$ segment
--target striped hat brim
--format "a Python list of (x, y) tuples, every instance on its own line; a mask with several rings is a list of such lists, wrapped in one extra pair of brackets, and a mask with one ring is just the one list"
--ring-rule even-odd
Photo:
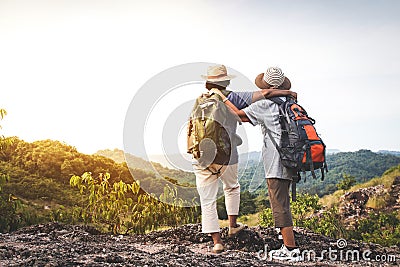
[[(271, 89), (272, 87), (271, 85), (267, 83), (264, 79), (264, 73), (260, 73), (255, 79), (255, 83), (258, 88), (263, 89)], [(286, 76), (285, 79), (283, 83), (277, 89), (288, 90), (291, 88), (291, 83), (290, 81)]]

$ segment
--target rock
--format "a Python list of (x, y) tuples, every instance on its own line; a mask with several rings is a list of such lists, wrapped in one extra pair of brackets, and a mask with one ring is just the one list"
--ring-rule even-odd
[(363, 188), (356, 190), (357, 191), (348, 192), (341, 197), (339, 202), (340, 204), (339, 208), (339, 212), (343, 217), (347, 223), (351, 223), (361, 218), (366, 217), (369, 211), (366, 207), (367, 202), (371, 196), (381, 196), (386, 193), (384, 185), (378, 185), (373, 187)]
[[(212, 254), (207, 248), (212, 248), (212, 240), (208, 235), (202, 234), (200, 225), (186, 225), (162, 231), (153, 232), (143, 235), (125, 236), (121, 238), (89, 230), (84, 226), (53, 224), (46, 224), (24, 228), (10, 234), (0, 235), (0, 266), (119, 266), (199, 266), (203, 267), (212, 266), (242, 266), (246, 267), (273, 266), (292, 266), (298, 264), (273, 262), (257, 257), (257, 253), (281, 247), (281, 243), (274, 228), (254, 227), (246, 228), (235, 237), (227, 238), (228, 228), (224, 228), (220, 231), (227, 250), (219, 255)], [(303, 250), (314, 250), (317, 254), (330, 248), (337, 249), (335, 239), (315, 234), (305, 229), (295, 227), (295, 239)], [(399, 247), (384, 248), (373, 244), (365, 244), (353, 241), (347, 241), (347, 249), (360, 251), (370, 249), (373, 255), (387, 254), (399, 255)], [(320, 266), (372, 266), (365, 262), (331, 262), (327, 260), (317, 264)], [(301, 262), (300, 266), (316, 266), (315, 262)]]
[(400, 176), (396, 176), (392, 184), (390, 189), (389, 194), (390, 195), (388, 203), (388, 207), (390, 207), (393, 209), (400, 209)]

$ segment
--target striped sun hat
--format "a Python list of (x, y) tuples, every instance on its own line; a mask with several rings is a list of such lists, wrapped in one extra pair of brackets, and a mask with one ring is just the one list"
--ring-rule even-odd
[(271, 85), (271, 86), (276, 88), (283, 84), (284, 80), (285, 80), (285, 76), (281, 69), (278, 67), (271, 67), (269, 68), (268, 68), (263, 77), (264, 81)]
[(255, 80), (255, 84), (261, 89), (276, 88), (283, 89), (287, 90), (291, 88), (291, 84), (289, 79), (287, 78), (279, 67), (269, 67), (265, 73), (262, 73), (257, 76)]

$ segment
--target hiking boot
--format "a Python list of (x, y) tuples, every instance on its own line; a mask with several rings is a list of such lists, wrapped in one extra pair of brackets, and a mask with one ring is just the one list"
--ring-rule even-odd
[(219, 253), (223, 252), (224, 250), (224, 246), (222, 244), (218, 243), (214, 245), (213, 252), (218, 254)]
[(281, 245), (283, 246), (279, 249), (270, 251), (268, 255), (270, 260), (277, 260), (286, 261), (297, 262), (302, 260), (302, 259), (299, 248), (296, 248), (292, 250), (289, 250), (285, 245)]
[(230, 237), (234, 237), (236, 235), (245, 228), (245, 225), (241, 224), (242, 223), (238, 223), (237, 222), (236, 227), (229, 227), (228, 236)]

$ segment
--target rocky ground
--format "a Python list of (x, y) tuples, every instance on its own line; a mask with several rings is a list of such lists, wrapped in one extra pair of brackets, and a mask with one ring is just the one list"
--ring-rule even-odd
[(339, 203), (339, 213), (345, 218), (344, 221), (349, 228), (354, 227), (358, 224), (359, 220), (364, 218), (368, 218), (370, 213), (375, 211), (373, 209), (368, 207), (367, 204), (371, 197), (379, 197), (386, 200), (386, 206), (380, 209), (381, 212), (388, 212), (395, 211), (400, 209), (400, 176), (396, 176), (391, 187), (386, 189), (382, 184), (380, 185), (363, 188), (354, 191), (348, 192), (341, 196)]
[[(227, 239), (227, 228), (222, 229), (222, 234), (227, 250), (218, 256), (210, 252), (212, 245), (210, 237), (200, 233), (200, 225), (187, 225), (172, 229), (154, 232), (145, 235), (125, 236), (117, 236), (101, 234), (92, 227), (51, 223), (51, 224), (31, 226), (9, 234), (0, 234), (0, 266), (136, 266), (237, 266), (361, 266), (400, 266), (400, 247), (385, 248), (378, 245), (361, 243), (353, 241), (337, 240), (314, 234), (303, 229), (296, 228), (296, 240), (303, 250), (314, 250), (316, 257), (309, 259), (306, 253), (304, 261), (298, 263), (272, 262), (265, 258), (265, 250), (277, 249), (281, 245), (274, 230), (270, 228), (254, 227), (246, 229), (235, 238)], [(353, 261), (358, 251), (360, 260)], [(323, 255), (323, 259), (319, 259), (323, 250), (328, 251)], [(374, 261), (378, 257), (387, 259), (382, 261)]]

